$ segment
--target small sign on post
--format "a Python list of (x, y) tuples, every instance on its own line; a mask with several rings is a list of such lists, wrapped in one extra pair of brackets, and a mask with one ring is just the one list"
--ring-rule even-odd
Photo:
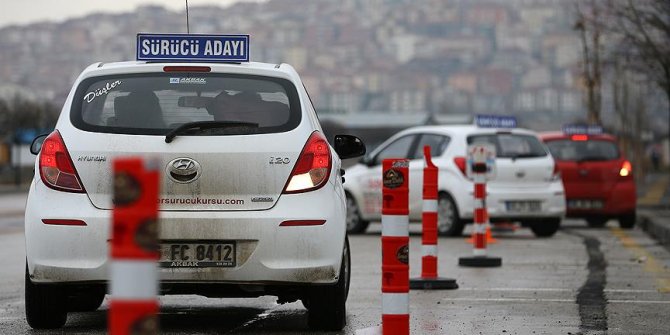
[(486, 182), (495, 176), (495, 147), (488, 143), (477, 143), (469, 146), (467, 151), (468, 155), (467, 162), (467, 175), (474, 183), (474, 248), (472, 257), (463, 257), (459, 258), (459, 265), (473, 267), (497, 267), (502, 265), (502, 259), (498, 257), (487, 256), (486, 243), (487, 245), (486, 232), (488, 228), (490, 230), (486, 202)]

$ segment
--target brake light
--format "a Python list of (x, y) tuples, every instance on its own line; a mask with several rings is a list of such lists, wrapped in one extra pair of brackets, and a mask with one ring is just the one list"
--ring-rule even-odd
[(211, 72), (211, 68), (207, 66), (164, 66), (163, 70), (165, 71), (163, 72)]
[(459, 157), (454, 157), (454, 162), (455, 164), (464, 176), (466, 175), (466, 159), (465, 157), (457, 156)]
[(627, 161), (624, 161), (620, 170), (619, 173), (621, 177), (627, 177), (632, 175), (632, 166), (630, 162), (626, 160)]
[(65, 145), (59, 132), (56, 130), (49, 135), (43, 142), (39, 159), (39, 170), (41, 178), (45, 185), (56, 190), (77, 193), (84, 193), (85, 191)]
[(549, 180), (552, 181), (558, 181), (561, 179), (561, 175), (559, 170), (558, 165), (555, 161), (551, 179)]
[(318, 132), (314, 132), (310, 137), (304, 147), (290, 176), (283, 193), (287, 194), (307, 192), (321, 188), (327, 181), (329, 177), (332, 164), (330, 149), (329, 145), (325, 138)]
[(572, 141), (586, 141), (588, 140), (588, 136), (583, 134), (578, 134), (580, 135), (572, 135), (571, 138)]

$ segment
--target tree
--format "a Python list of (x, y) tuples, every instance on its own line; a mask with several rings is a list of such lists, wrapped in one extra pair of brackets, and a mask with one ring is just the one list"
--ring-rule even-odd
[(668, 103), (668, 114), (670, 119), (670, 0), (608, 0), (614, 20), (610, 20), (607, 29), (618, 36), (619, 44), (618, 53), (629, 60), (632, 67), (638, 71), (643, 73), (665, 92)]
[(575, 6), (577, 18), (573, 29), (579, 32), (582, 46), (582, 70), (583, 82), (587, 92), (586, 98), (587, 114), (587, 119), (590, 124), (601, 124), (601, 81), (602, 65), (601, 61), (602, 47), (602, 37), (603, 27), (601, 23), (602, 9), (601, 1), (595, 0), (590, 0), (587, 6), (584, 5), (582, 0), (575, 0)]

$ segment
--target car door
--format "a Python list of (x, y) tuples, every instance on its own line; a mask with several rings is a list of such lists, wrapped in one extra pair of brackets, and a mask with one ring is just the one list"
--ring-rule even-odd
[(417, 143), (412, 149), (412, 151), (408, 157), (410, 158), (410, 164), (409, 168), (410, 174), (409, 206), (410, 212), (410, 220), (415, 221), (421, 221), (423, 209), (423, 171), (425, 166), (424, 147), (428, 145), (431, 149), (431, 157), (437, 157), (441, 155), (449, 143), (449, 138), (443, 135), (426, 133), (418, 136)]
[(363, 186), (361, 210), (364, 217), (370, 220), (381, 220), (382, 190), (382, 164), (384, 159), (391, 158), (408, 158), (410, 153), (416, 144), (417, 134), (409, 134), (397, 138), (387, 144), (383, 144), (373, 155), (367, 168), (362, 177), (359, 181)]

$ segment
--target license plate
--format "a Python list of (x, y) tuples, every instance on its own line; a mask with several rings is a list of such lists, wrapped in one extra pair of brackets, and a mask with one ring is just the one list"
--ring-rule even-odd
[(506, 208), (508, 212), (530, 213), (537, 212), (541, 212), (541, 203), (538, 201), (506, 201)]
[(573, 200), (568, 200), (567, 204), (568, 208), (573, 209), (602, 209), (603, 207), (603, 201), (599, 200), (581, 199), (571, 199)]
[(222, 241), (220, 242), (192, 243), (167, 243), (161, 244), (161, 256), (159, 266), (167, 268), (191, 268), (214, 267), (236, 267), (236, 243), (233, 241)]

